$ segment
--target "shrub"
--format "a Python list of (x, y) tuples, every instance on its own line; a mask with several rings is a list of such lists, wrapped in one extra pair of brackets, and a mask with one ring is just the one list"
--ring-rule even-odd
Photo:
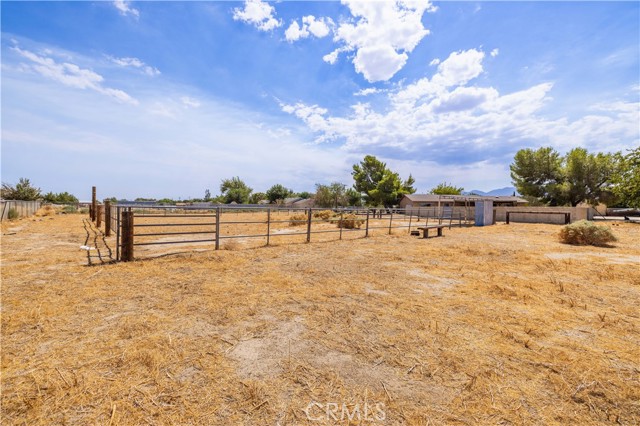
[(332, 223), (336, 223), (339, 228), (353, 229), (358, 228), (358, 230), (365, 221), (364, 219), (359, 218), (354, 214), (347, 214), (341, 218), (337, 218), (331, 221)]
[(35, 216), (39, 217), (43, 217), (56, 215), (57, 211), (56, 210), (53, 206), (49, 205), (45, 205), (45, 206), (40, 208), (35, 214)]
[(289, 225), (292, 226), (301, 226), (305, 224), (307, 220), (307, 216), (304, 214), (296, 214), (298, 215), (293, 215), (289, 217)]
[(13, 220), (13, 219), (17, 219), (19, 216), (18, 210), (14, 208), (10, 208), (8, 212), (8, 219)]
[(333, 211), (329, 210), (323, 210), (319, 211), (315, 211), (313, 214), (314, 219), (315, 218), (319, 218), (325, 221), (327, 221), (334, 215)]
[(583, 220), (564, 226), (560, 232), (560, 241), (564, 243), (578, 245), (583, 245), (606, 246), (608, 243), (617, 241), (617, 238), (613, 234), (609, 227), (597, 225), (592, 222), (586, 220)]
[(76, 213), (78, 212), (78, 210), (75, 206), (71, 205), (68, 205), (63, 207), (62, 212), (63, 214)]

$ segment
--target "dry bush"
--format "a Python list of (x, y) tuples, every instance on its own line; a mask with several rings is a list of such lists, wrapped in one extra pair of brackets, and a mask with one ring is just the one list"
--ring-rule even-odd
[(353, 229), (358, 228), (358, 230), (365, 221), (364, 219), (359, 218), (354, 214), (348, 214), (340, 218), (335, 219), (330, 222), (336, 223), (339, 228)]
[(228, 250), (232, 251), (240, 249), (240, 244), (237, 240), (231, 239), (229, 239), (223, 244), (221, 248), (224, 250)]
[(315, 218), (319, 218), (325, 221), (328, 221), (334, 215), (333, 211), (329, 210), (323, 210), (321, 211), (317, 211), (313, 213), (313, 217)]
[(571, 224), (564, 226), (560, 232), (560, 241), (567, 244), (582, 245), (605, 246), (609, 243), (617, 241), (610, 228), (606, 226), (600, 226), (586, 220), (582, 220)]
[(35, 216), (42, 217), (49, 216), (53, 216), (57, 214), (57, 210), (51, 205), (44, 205), (46, 206), (40, 208), (35, 214)]
[(305, 224), (307, 220), (307, 216), (304, 214), (296, 214), (298, 215), (293, 215), (289, 217), (289, 225), (292, 226), (301, 226)]
[(18, 210), (14, 208), (10, 208), (8, 212), (8, 219), (11, 220), (18, 219), (20, 216)]

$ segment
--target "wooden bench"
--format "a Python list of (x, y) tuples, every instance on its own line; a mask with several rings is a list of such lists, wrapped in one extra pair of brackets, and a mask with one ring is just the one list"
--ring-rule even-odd
[(437, 229), (437, 237), (442, 237), (443, 233), (442, 232), (443, 228), (447, 227), (449, 225), (444, 225), (440, 224), (438, 225), (430, 225), (417, 227), (418, 230), (423, 231), (423, 237), (421, 238), (428, 238), (428, 234), (430, 229)]
[(507, 211), (506, 214), (506, 224), (510, 224), (510, 214), (544, 214), (548, 215), (553, 214), (564, 215), (564, 221), (565, 225), (570, 223), (570, 212), (548, 211)]

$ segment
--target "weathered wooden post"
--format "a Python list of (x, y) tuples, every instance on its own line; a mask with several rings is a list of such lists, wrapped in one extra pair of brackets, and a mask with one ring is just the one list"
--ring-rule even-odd
[(307, 243), (310, 243), (311, 229), (312, 212), (311, 208), (308, 209), (307, 222), (307, 234), (306, 239)]
[(342, 240), (342, 230), (345, 225), (344, 222), (343, 217), (344, 213), (342, 210), (340, 213), (339, 230), (340, 230), (339, 235), (339, 239)]
[(390, 219), (389, 223), (388, 234), (391, 235), (392, 229), (393, 212), (392, 210), (390, 213)]
[(267, 210), (267, 240), (266, 245), (268, 246), (270, 242), (270, 224), (271, 214), (271, 210), (269, 207)]
[(109, 237), (111, 234), (111, 201), (109, 200), (105, 200), (104, 208), (105, 210), (105, 236)]
[(369, 236), (369, 221), (370, 211), (371, 210), (367, 209), (366, 218), (366, 219), (365, 238)]
[(92, 188), (92, 199), (90, 213), (90, 217), (92, 221), (95, 221), (96, 219), (96, 188), (94, 185)]
[[(412, 215), (413, 209), (412, 207), (410, 211), (409, 228), (409, 234), (411, 234)], [(405, 210), (405, 218), (406, 216), (406, 208)]]
[(99, 229), (101, 227), (102, 221), (103, 206), (102, 204), (98, 204), (97, 206), (96, 219), (96, 227)]
[(122, 227), (121, 238), (122, 242), (121, 253), (121, 260), (126, 262), (134, 260), (134, 214), (130, 208), (122, 212)]
[(220, 235), (220, 225), (221, 211), (220, 207), (216, 207), (216, 214), (215, 235), (215, 250), (219, 250)]

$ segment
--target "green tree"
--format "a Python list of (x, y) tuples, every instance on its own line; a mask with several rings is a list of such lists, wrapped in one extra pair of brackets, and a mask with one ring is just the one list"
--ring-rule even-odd
[(305, 191), (295, 194), (299, 197), (303, 199), (308, 199), (313, 197), (315, 195)]
[(362, 206), (363, 202), (363, 198), (361, 193), (352, 188), (348, 188), (346, 191), (345, 195), (347, 199), (347, 204), (350, 206)]
[(462, 187), (457, 187), (452, 184), (446, 182), (442, 182), (444, 183), (439, 183), (436, 187), (432, 188), (430, 192), (431, 194), (442, 195), (461, 195), (464, 188)]
[(586, 201), (596, 205), (606, 195), (611, 184), (612, 178), (617, 168), (615, 156), (611, 154), (597, 154), (589, 153), (583, 148), (576, 148), (572, 150), (563, 157), (550, 147), (535, 149), (522, 149), (517, 152), (511, 165), (511, 176), (518, 192), (524, 196), (534, 197), (549, 205), (568, 205), (575, 206), (581, 202)]
[(632, 149), (626, 156), (621, 153), (615, 154), (618, 164), (618, 168), (612, 179), (613, 186), (612, 190), (618, 202), (621, 207), (637, 208), (640, 209), (640, 147)]
[(386, 164), (378, 160), (375, 156), (367, 155), (360, 164), (354, 164), (352, 174), (354, 181), (354, 189), (363, 194), (368, 205), (383, 205), (388, 206), (397, 204), (401, 197), (406, 194), (410, 194), (415, 192), (413, 185), (416, 182), (410, 174), (407, 180), (402, 181), (398, 173), (394, 172), (387, 168)]
[(205, 191), (204, 200), (205, 202), (209, 202), (211, 199), (211, 193), (209, 189), (206, 189)]
[(6, 183), (2, 183), (2, 187), (0, 193), (1, 198), (9, 200), (20, 200), (33, 201), (39, 199), (41, 196), (41, 192), (40, 188), (34, 187), (27, 178), (20, 178), (18, 183), (14, 186)]
[(283, 200), (293, 195), (293, 191), (287, 188), (280, 184), (276, 184), (269, 188), (266, 192), (266, 197), (271, 203), (275, 203), (278, 200)]
[(248, 187), (239, 177), (233, 177), (230, 179), (225, 179), (221, 181), (220, 189), (225, 205), (234, 202), (240, 204), (245, 204), (249, 202), (249, 198), (253, 188)]
[(329, 185), (317, 184), (316, 185), (315, 205), (318, 207), (334, 208), (346, 205), (348, 202), (346, 195), (346, 185), (338, 182), (334, 182)]
[(168, 198), (165, 198), (158, 200), (158, 204), (163, 205), (175, 205), (176, 202), (172, 199)]
[(50, 203), (59, 204), (76, 204), (80, 201), (73, 195), (67, 192), (57, 193), (49, 192), (43, 196), (43, 200)]
[(249, 203), (252, 204), (258, 204), (260, 201), (268, 199), (266, 193), (260, 192), (255, 192), (250, 195)]

